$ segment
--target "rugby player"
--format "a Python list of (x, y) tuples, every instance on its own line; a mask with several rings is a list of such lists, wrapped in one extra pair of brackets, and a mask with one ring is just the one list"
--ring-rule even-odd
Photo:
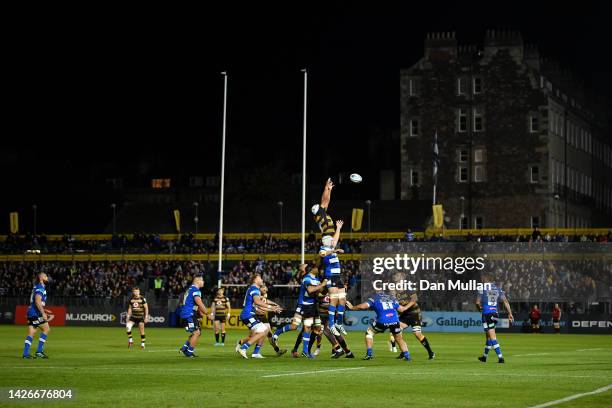
[[(213, 320), (215, 335), (215, 346), (224, 346), (226, 334), (226, 322), (231, 318), (231, 306), (229, 298), (224, 295), (224, 288), (221, 287), (216, 290), (216, 294), (211, 307), (211, 316)], [(221, 342), (219, 337), (221, 333)]]
[(394, 336), (395, 340), (402, 351), (402, 356), (405, 361), (412, 361), (406, 344), (402, 337), (402, 331), (400, 324), (398, 313), (401, 313), (408, 309), (408, 305), (401, 306), (395, 297), (385, 294), (376, 294), (373, 298), (369, 298), (366, 302), (354, 306), (348, 301), (346, 306), (351, 310), (362, 310), (375, 309), (376, 317), (366, 331), (365, 340), (367, 351), (363, 360), (369, 360), (373, 359), (373, 338), (376, 333), (384, 333), (388, 328)]
[[(428, 340), (422, 333), (422, 315), (420, 307), (417, 302), (418, 298), (416, 294), (411, 295), (409, 300), (404, 299), (400, 299), (399, 304), (408, 307), (405, 311), (399, 314), (400, 328), (403, 330), (410, 326), (414, 335), (427, 351), (430, 360), (435, 358), (435, 354), (431, 348)], [(397, 352), (395, 339), (391, 333), (390, 338), (390, 345), (393, 352)], [(399, 359), (403, 358), (401, 352), (397, 358)]]
[(260, 289), (263, 285), (263, 281), (260, 274), (254, 274), (250, 280), (250, 286), (247, 290), (243, 304), (243, 309), (240, 315), (242, 323), (245, 324), (250, 331), (250, 335), (246, 341), (242, 344), (238, 343), (235, 350), (244, 358), (248, 360), (247, 351), (252, 344), (256, 344), (253, 355), (260, 355), (259, 352), (263, 343), (259, 341), (266, 337), (269, 330), (267, 326), (258, 319), (256, 315), (256, 307), (259, 306), (269, 311), (280, 313), (283, 309), (278, 305), (269, 304), (262, 295)]
[(302, 332), (302, 341), (303, 343), (302, 356), (308, 358), (315, 358), (309, 351), (310, 339), (310, 335), (314, 320), (317, 314), (316, 309), (316, 294), (327, 285), (327, 280), (320, 281), (316, 274), (317, 268), (311, 268), (307, 272), (307, 265), (302, 263), (299, 267), (299, 276), (301, 279), (297, 305), (292, 322), (276, 330), (271, 340), (276, 344), (279, 336), (288, 331), (295, 330), (301, 325), (303, 325)]
[(181, 348), (180, 351), (185, 357), (192, 358), (196, 357), (195, 350), (198, 340), (201, 335), (201, 316), (205, 316), (209, 314), (202, 300), (201, 289), (204, 285), (204, 281), (202, 276), (197, 276), (192, 279), (192, 284), (184, 294), (181, 301), (181, 309), (180, 316), (185, 324), (185, 329), (189, 334), (189, 338)]
[[(502, 289), (498, 287), (495, 283), (491, 283), (491, 288), (488, 290), (479, 290), (475, 303), (478, 310), (482, 312), (482, 319), (486, 340), (483, 356), (477, 357), (480, 362), (486, 362), (489, 351), (492, 347), (497, 354), (499, 363), (505, 363), (500, 346), (496, 338), (496, 334), (495, 329), (498, 318), (498, 303), (501, 299), (508, 313), (508, 317), (511, 323), (514, 320), (507, 297)], [(487, 281), (487, 276), (483, 275), (483, 283)]]
[(332, 218), (326, 213), (331, 199), (331, 192), (334, 187), (333, 182), (328, 177), (321, 197), (320, 204), (315, 204), (311, 209), (315, 222), (317, 223), (322, 234), (322, 244), (319, 253), (325, 274), (324, 276), (328, 281), (328, 286), (330, 293), (329, 324), (330, 329), (334, 335), (347, 334), (344, 328), (344, 315), (346, 307), (346, 292), (342, 281), (341, 268), (337, 253), (343, 253), (343, 249), (336, 249), (343, 222), (337, 220), (335, 226)]
[(148, 321), (149, 317), (149, 311), (146, 299), (142, 296), (138, 287), (134, 287), (132, 290), (132, 295), (128, 303), (128, 307), (126, 319), (126, 330), (128, 337), (128, 349), (131, 349), (133, 345), (132, 328), (135, 324), (138, 326), (141, 339), (141, 349), (145, 349), (145, 325)]
[(35, 354), (35, 358), (48, 359), (48, 357), (43, 350), (50, 331), (48, 320), (51, 312), (45, 309), (47, 298), (46, 285), (48, 282), (48, 276), (43, 272), (37, 273), (37, 281), (33, 288), (30, 298), (30, 304), (27, 310), (28, 330), (28, 334), (25, 340), (22, 358), (26, 359), (30, 359), (34, 358), (30, 354), (30, 348), (37, 329), (41, 329), (37, 350)]

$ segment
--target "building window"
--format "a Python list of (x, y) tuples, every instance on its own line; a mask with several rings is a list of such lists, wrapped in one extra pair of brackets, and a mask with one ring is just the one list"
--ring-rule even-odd
[(106, 179), (106, 184), (113, 189), (122, 189), (123, 187), (123, 179), (119, 178), (110, 178)]
[(484, 113), (483, 109), (479, 108), (474, 108), (473, 113), (473, 129), (475, 132), (479, 132), (484, 130)]
[(476, 163), (480, 163), (484, 161), (484, 149), (475, 149), (474, 152), (474, 162)]
[(161, 189), (170, 188), (171, 184), (171, 179), (169, 178), (157, 178), (151, 180), (151, 187), (154, 189)]
[(481, 94), (483, 91), (483, 84), (482, 77), (474, 77), (473, 80), (473, 94)]
[(467, 78), (465, 77), (460, 77), (458, 78), (457, 79), (457, 95), (465, 95), (467, 92)]
[(478, 166), (474, 166), (474, 182), (481, 182), (485, 181), (486, 176), (485, 171), (485, 166), (481, 165), (476, 165)]
[(533, 115), (531, 116), (530, 117), (530, 132), (533, 133), (537, 133), (539, 130), (539, 120), (538, 116), (534, 115)]
[(540, 228), (540, 217), (538, 216), (531, 216), (531, 228)]
[(460, 149), (458, 152), (458, 158), (459, 162), (464, 163), (466, 163), (468, 160), (468, 150), (466, 149)]
[(415, 137), (419, 135), (419, 120), (417, 119), (413, 119), (411, 120), (410, 121), (410, 136)]
[(483, 229), (484, 225), (483, 218), (482, 216), (475, 216), (474, 219), (474, 228), (477, 229)]
[(220, 184), (220, 177), (216, 176), (209, 176), (207, 177), (206, 178), (206, 187), (218, 187)]
[(468, 121), (467, 116), (467, 110), (465, 109), (458, 109), (457, 112), (457, 124), (458, 132), (463, 133), (463, 132), (467, 132), (467, 126)]
[(467, 166), (459, 166), (458, 169), (458, 178), (459, 182), (467, 182), (468, 180), (468, 170)]
[(530, 182), (533, 183), (538, 183), (539, 181), (539, 166), (531, 166), (530, 169)]
[(412, 96), (416, 96), (420, 95), (420, 88), (421, 82), (420, 84), (420, 79), (416, 78), (411, 78), (409, 81), (409, 95)]
[(202, 187), (203, 185), (203, 177), (199, 176), (191, 176), (193, 177), (189, 177), (189, 186), (192, 187)]
[(462, 215), (460, 219), (460, 228), (463, 229), (467, 229), (469, 228), (468, 223), (468, 218), (464, 215)]
[(415, 170), (411, 170), (410, 173), (410, 184), (411, 186), (415, 186), (419, 185), (419, 172)]

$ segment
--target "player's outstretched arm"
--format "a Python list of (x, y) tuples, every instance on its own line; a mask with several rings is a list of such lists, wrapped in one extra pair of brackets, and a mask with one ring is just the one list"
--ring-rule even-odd
[(327, 209), (329, 205), (331, 198), (331, 192), (334, 186), (333, 181), (332, 183), (331, 178), (328, 178), (325, 185), (321, 199), (320, 206), (323, 208)]
[(333, 239), (332, 247), (335, 248), (339, 240), (341, 229), (344, 223), (342, 220), (337, 220), (336, 223), (336, 229), (334, 234)]
[(254, 296), (253, 298), (253, 302), (267, 311), (271, 311), (276, 313), (280, 313), (282, 310), (280, 306), (276, 304), (272, 305), (273, 302), (269, 302), (264, 298), (260, 296)]
[(356, 305), (354, 305), (348, 301), (345, 303), (349, 310), (367, 310), (370, 308), (370, 304), (368, 303), (367, 302)]

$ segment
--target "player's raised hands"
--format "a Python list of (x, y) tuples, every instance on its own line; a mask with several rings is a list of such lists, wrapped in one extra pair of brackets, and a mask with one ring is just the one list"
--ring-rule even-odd
[(332, 178), (328, 178), (326, 182), (325, 189), (326, 187), (326, 189), (331, 191), (333, 189), (334, 185), (331, 179)]
[(347, 308), (351, 310), (353, 310), (354, 307), (351, 302), (347, 300), (346, 303)]
[(336, 223), (337, 228), (340, 229), (341, 229), (344, 224), (343, 220), (337, 220)]
[(335, 252), (338, 253), (343, 254), (344, 252), (344, 250), (340, 248), (335, 249)]

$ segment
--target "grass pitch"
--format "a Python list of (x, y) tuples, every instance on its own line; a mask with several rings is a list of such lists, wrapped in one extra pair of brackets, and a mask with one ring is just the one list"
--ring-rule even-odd
[[(147, 329), (147, 350), (137, 348), (128, 352), (125, 331), (120, 328), (53, 327), (45, 350), (51, 358), (47, 360), (22, 360), (21, 356), (26, 327), (0, 326), (0, 406), (31, 405), (39, 402), (15, 402), (6, 399), (7, 389), (74, 389), (74, 402), (44, 402), (45, 407), (72, 405), (77, 407), (98, 406), (113, 407), (134, 406), (267, 407), (318, 406), (343, 407), (495, 407), (528, 407), (599, 389), (612, 384), (612, 337), (604, 335), (500, 334), (499, 339), (506, 361), (505, 365), (499, 364), (492, 350), (488, 363), (482, 364), (475, 358), (482, 354), (483, 334), (454, 334), (426, 333), (437, 356), (436, 360), (428, 361), (426, 352), (411, 334), (405, 334), (413, 359), (413, 363), (399, 362), (387, 348), (387, 335), (377, 335), (375, 339), (375, 360), (361, 361), (365, 350), (362, 332), (351, 332), (347, 341), (358, 358), (333, 360), (329, 356), (330, 347), (324, 338), (321, 356), (314, 360), (294, 359), (289, 356), (275, 357), (269, 345), (264, 346), (265, 360), (245, 360), (234, 354), (234, 344), (246, 331), (229, 331), (225, 347), (213, 347), (214, 339), (211, 330), (206, 330), (196, 351), (201, 357), (187, 360), (176, 352), (187, 337), (183, 329)], [(556, 405), (578, 407), (612, 406), (612, 389)], [(286, 333), (279, 339), (282, 346), (291, 349), (295, 339), (294, 333)], [(135, 343), (140, 343), (135, 330)], [(36, 336), (32, 353), (38, 341)]]

